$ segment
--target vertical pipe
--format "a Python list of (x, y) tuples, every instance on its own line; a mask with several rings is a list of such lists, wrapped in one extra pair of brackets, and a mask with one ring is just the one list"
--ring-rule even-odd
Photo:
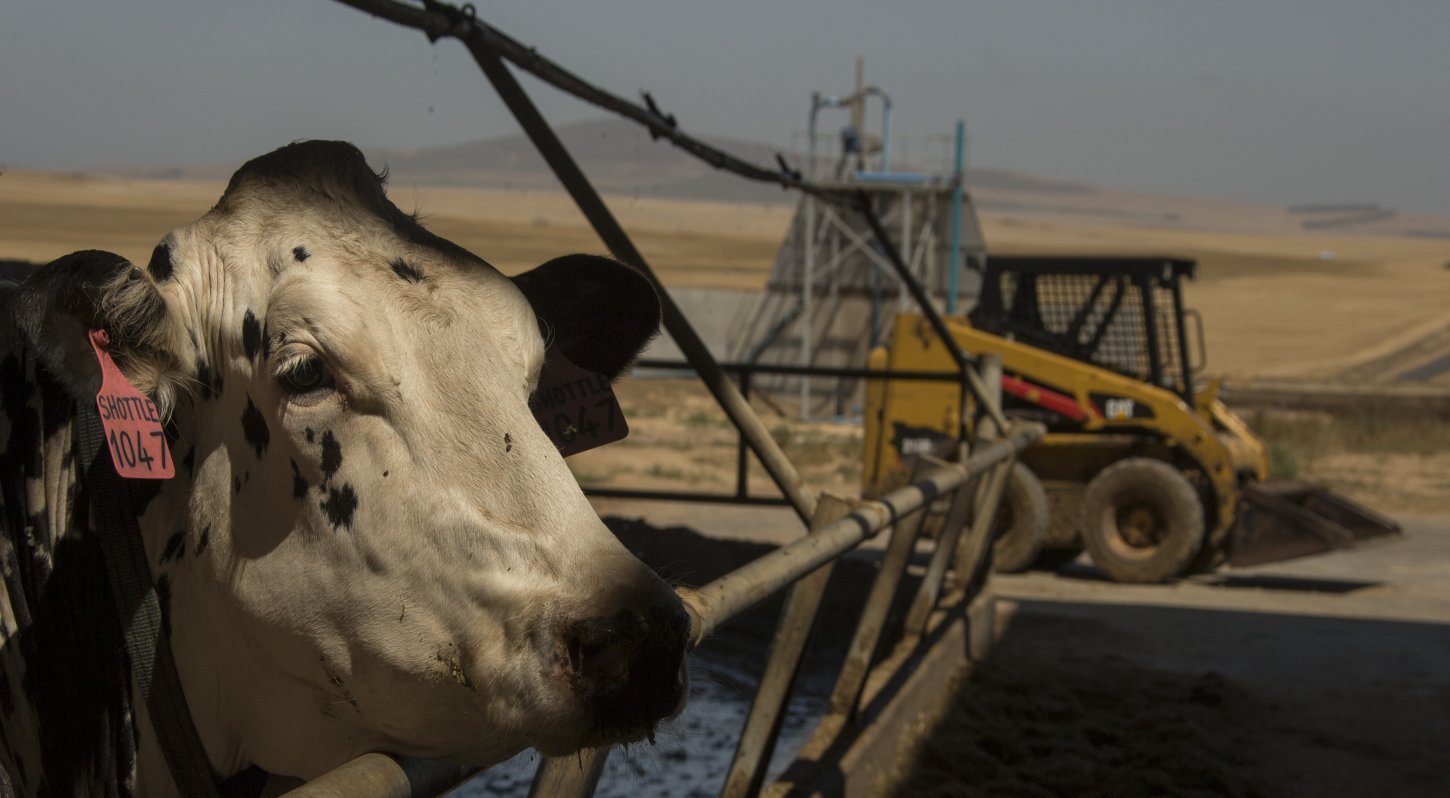
[(980, 478), (975, 478), (960, 485), (952, 495), (951, 503), (940, 532), (926, 572), (906, 616), (903, 633), (905, 637), (920, 637), (925, 631), (927, 623), (940, 595), (947, 571), (955, 556), (958, 544), (972, 505), (972, 499)]
[(1189, 363), (1189, 353), (1184, 312), (1181, 279), (1180, 275), (1167, 266), (1172, 288), (1174, 323), (1178, 340), (1178, 355), (1182, 377), (1182, 396), (1190, 408), (1195, 405), (1193, 378)]
[[(737, 478), (736, 493), (737, 497), (744, 498), (749, 495), (748, 484), (748, 448), (744, 435), (737, 432)], [(753, 371), (748, 368), (740, 372), (740, 387), (742, 396), (747, 406), (749, 402)]]
[[(868, 595), (830, 700), (830, 712), (853, 719), (896, 593), (914, 550), (914, 546), (927, 513), (931, 512), (932, 496), (924, 496), (920, 508), (906, 513), (893, 524), (890, 540)], [(923, 460), (916, 460), (910, 479), (915, 482), (934, 469)]]
[(880, 168), (882, 172), (890, 172), (891, 124), (892, 104), (889, 97), (882, 92), (883, 108), (882, 135), (882, 151)]
[(961, 220), (964, 202), (964, 120), (958, 120), (955, 127), (954, 180), (952, 199), (952, 207), (948, 289), (946, 303), (946, 314), (955, 315), (959, 291), (960, 247), (961, 249)]
[(1135, 277), (1135, 282), (1140, 292), (1142, 312), (1147, 342), (1149, 365), (1149, 381), (1154, 387), (1165, 388), (1162, 369), (1163, 357), (1158, 332), (1156, 315), (1157, 311), (1154, 293), (1154, 284), (1151, 275), (1141, 271)]
[[(911, 226), (912, 222), (913, 198), (910, 189), (903, 189), (899, 196), (900, 208), (901, 236), (899, 243), (899, 253), (905, 259), (906, 271), (910, 275), (910, 265), (913, 261), (912, 254), (913, 243)], [(898, 295), (899, 311), (903, 311), (911, 304), (907, 291), (903, 290)], [(915, 280), (916, 276), (912, 273), (910, 279)]]
[[(812, 363), (813, 290), (816, 228), (816, 213), (815, 198), (809, 195), (804, 198), (805, 206), (806, 239), (804, 244), (800, 328), (800, 364), (809, 367)], [(810, 405), (809, 401), (810, 381), (808, 376), (801, 374), (800, 378), (800, 408), (799, 412), (801, 420), (808, 420), (810, 415)]]
[[(742, 798), (759, 794), (769, 760), (774, 749), (803, 655), (835, 564), (834, 559), (816, 569), (789, 588), (771, 647), (769, 658), (755, 695), (724, 786), (719, 794), (724, 798)], [(851, 513), (850, 502), (830, 495), (821, 495), (813, 525), (813, 532)]]

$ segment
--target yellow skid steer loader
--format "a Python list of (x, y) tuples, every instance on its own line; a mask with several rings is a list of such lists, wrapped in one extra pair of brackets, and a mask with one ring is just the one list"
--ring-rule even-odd
[[(1339, 548), (1363, 539), (1399, 533), (1396, 522), (1308, 483), (1269, 481), (1267, 447), (1220, 399), (1218, 381), (1196, 384), (1194, 376), (1204, 365), (1201, 320), (1183, 307), (1182, 280), (1194, 277), (1195, 262), (1168, 258), (994, 257), (987, 259), (981, 296), (969, 318), (949, 317), (945, 323), (963, 351), (1002, 357), (1004, 407), (1009, 415), (1046, 422), (1050, 434), (1022, 455), (1009, 481), (994, 551), (998, 571), (1022, 570), (1037, 562), (1069, 559), (1086, 547), (1100, 571), (1121, 582), (1157, 582), (1228, 563), (1241, 567)], [(962, 406), (958, 385), (904, 379), (868, 381), (864, 481), (867, 494), (880, 495), (904, 480), (910, 455), (955, 453)], [(923, 316), (905, 313), (897, 317), (888, 344), (871, 352), (872, 369), (950, 371), (952, 359)]]

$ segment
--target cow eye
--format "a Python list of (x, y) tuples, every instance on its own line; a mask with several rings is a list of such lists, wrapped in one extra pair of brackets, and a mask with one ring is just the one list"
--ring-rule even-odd
[(306, 395), (332, 388), (334, 384), (333, 376), (321, 358), (315, 356), (298, 358), (287, 365), (278, 375), (278, 382), (287, 391), (295, 397)]

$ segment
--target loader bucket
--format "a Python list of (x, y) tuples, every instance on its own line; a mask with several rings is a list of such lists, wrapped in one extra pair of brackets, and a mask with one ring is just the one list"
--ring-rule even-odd
[(1399, 534), (1401, 530), (1395, 521), (1325, 489), (1298, 480), (1278, 480), (1246, 485), (1241, 491), (1239, 508), (1230, 542), (1229, 563), (1236, 567), (1255, 565), (1319, 553), (1352, 545), (1363, 540)]

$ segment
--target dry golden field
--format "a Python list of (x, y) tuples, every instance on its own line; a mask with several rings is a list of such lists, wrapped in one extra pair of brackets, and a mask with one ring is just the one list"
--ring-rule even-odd
[[(1450, 325), (1450, 239), (1305, 233), (1281, 219), (1255, 217), (1251, 209), (1200, 215), (1206, 225), (1168, 229), (1043, 214), (985, 215), (985, 237), (992, 252), (1165, 254), (1199, 259), (1200, 279), (1189, 288), (1188, 301), (1204, 314), (1211, 372), (1232, 376), (1327, 377)], [(164, 233), (203, 214), (221, 193), (222, 182), (150, 180), (9, 170), (0, 175), (0, 257), (45, 261), (79, 248), (103, 248), (143, 261)], [(791, 216), (791, 207), (614, 196), (610, 204), (668, 286), (754, 287), (762, 285)], [(394, 186), (391, 197), (404, 210), (420, 210), (427, 225), (512, 274), (564, 252), (603, 249), (568, 198), (562, 193)]]
[[(1171, 229), (1089, 214), (987, 213), (983, 223), (991, 252), (1163, 254), (1197, 258), (1200, 278), (1188, 288), (1188, 302), (1204, 315), (1211, 373), (1230, 377), (1329, 378), (1404, 349), (1415, 341), (1450, 337), (1450, 239), (1304, 232), (1280, 211), (1168, 197), (1163, 208), (1179, 208), (1184, 222)], [(222, 193), (222, 181), (174, 181), (10, 170), (0, 174), (0, 257), (44, 262), (79, 248), (108, 248), (141, 263), (166, 232), (203, 214)], [(611, 196), (610, 204), (667, 286), (752, 288), (763, 284), (794, 209), (786, 206)], [(659, 387), (623, 385), (637, 434), (629, 442), (571, 460), (583, 481), (598, 484), (728, 490), (733, 480), (733, 434), (702, 390), (679, 383), (678, 398), (661, 398)], [(404, 210), (418, 210), (429, 227), (513, 274), (566, 251), (602, 251), (602, 246), (564, 193), (393, 185), (390, 196)], [(1435, 511), (1443, 506), (1450, 456), (1437, 446), (1405, 448), (1397, 433), (1332, 447), (1315, 430), (1334, 421), (1289, 420), (1273, 428), (1283, 434), (1281, 461), (1296, 475), (1328, 481), (1360, 497), (1379, 497), (1383, 510)], [(856, 429), (788, 431), (784, 418), (776, 421), (797, 455), (819, 461), (804, 466), (814, 486), (846, 491), (857, 481)]]

